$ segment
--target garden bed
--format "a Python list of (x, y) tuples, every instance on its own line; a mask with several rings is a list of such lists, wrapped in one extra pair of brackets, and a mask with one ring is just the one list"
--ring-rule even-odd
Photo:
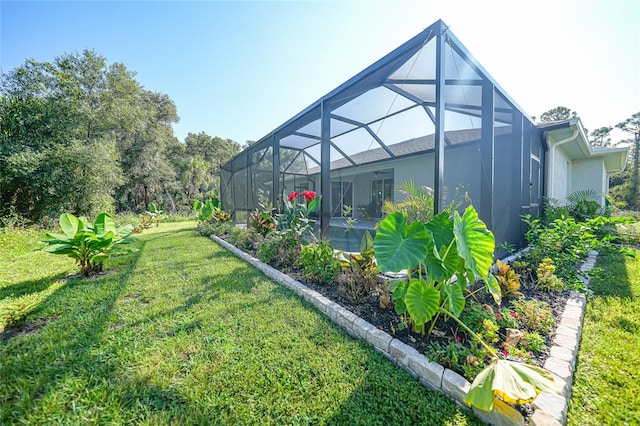
[[(365, 339), (401, 367), (419, 377), (423, 384), (440, 390), (461, 404), (469, 385), (464, 376), (471, 382), (475, 375), (433, 357), (433, 343), (446, 347), (459, 342), (459, 330), (453, 321), (438, 320), (433, 333), (421, 334), (399, 327), (400, 319), (391, 306), (384, 307), (375, 291), (368, 297), (355, 300), (347, 296), (336, 284), (318, 285), (304, 276), (300, 268), (293, 267), (273, 269), (254, 258), (249, 250), (242, 251), (234, 247), (236, 253), (257, 266), (270, 277), (293, 289), (320, 309), (353, 336)], [(560, 424), (566, 421), (567, 403), (579, 340), (584, 296), (578, 298), (579, 312), (576, 316), (569, 313), (570, 318), (564, 318), (565, 307), (576, 304), (576, 300), (570, 299), (572, 292), (575, 299), (576, 292), (563, 291), (551, 293), (535, 288), (530, 281), (524, 280), (520, 290), (520, 300), (539, 300), (548, 303), (553, 317), (553, 326), (545, 336), (545, 349), (531, 358), (529, 362), (548, 369), (560, 363), (560, 370), (553, 371), (560, 395), (544, 394), (533, 403), (520, 405), (503, 404), (497, 412), (488, 413), (474, 408), (474, 413), (487, 422), (493, 424), (502, 424), (505, 420), (513, 424)], [(416, 374), (414, 361), (405, 359), (413, 356), (430, 359), (425, 370)], [(569, 351), (572, 355), (570, 360), (549, 357), (550, 349), (554, 350)], [(569, 322), (572, 329), (568, 331), (573, 337), (568, 339), (564, 336), (555, 336), (557, 327), (562, 322), (564, 329)], [(486, 293), (483, 298), (469, 304), (490, 308), (493, 299)], [(503, 305), (508, 306), (513, 299), (503, 299)], [(379, 275), (379, 283), (383, 289), (385, 280)], [(484, 363), (479, 363), (477, 372), (484, 368)], [(498, 331), (504, 339), (504, 328)], [(560, 342), (564, 339), (570, 342), (566, 345)], [(428, 375), (434, 375), (434, 369), (436, 381)], [(380, 334), (371, 332), (379, 329)], [(579, 324), (574, 327), (577, 318)]]

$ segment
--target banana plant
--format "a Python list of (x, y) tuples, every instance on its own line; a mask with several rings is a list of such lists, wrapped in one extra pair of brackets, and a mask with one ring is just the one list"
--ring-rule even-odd
[(44, 241), (47, 245), (42, 250), (53, 254), (66, 255), (76, 260), (81, 269), (81, 274), (86, 277), (103, 271), (103, 263), (110, 257), (121, 254), (132, 252), (137, 250), (126, 246), (137, 239), (127, 237), (133, 230), (133, 225), (127, 225), (117, 228), (112, 218), (108, 213), (102, 213), (97, 216), (93, 224), (89, 223), (83, 218), (78, 218), (71, 214), (65, 213), (60, 216), (59, 221), (63, 234), (47, 233)]
[(197, 214), (197, 221), (204, 222), (211, 218), (215, 221), (219, 222), (223, 222), (227, 221), (231, 219), (231, 215), (227, 211), (222, 210), (220, 202), (218, 198), (214, 197), (204, 202), (200, 202), (199, 200), (193, 200), (192, 204), (193, 208)]
[(493, 409), (493, 400), (497, 396), (508, 402), (524, 403), (532, 400), (540, 391), (555, 390), (551, 375), (540, 368), (502, 359), (496, 351), (459, 319), (466, 303), (465, 292), (468, 285), (483, 279), (488, 291), (499, 305), (501, 298), (500, 287), (495, 277), (490, 273), (495, 245), (495, 238), (480, 219), (472, 205), (461, 215), (455, 210), (452, 219), (447, 211), (436, 215), (427, 224), (417, 221), (408, 225), (405, 216), (397, 212), (386, 217), (379, 225), (374, 242), (374, 249), (377, 262), (382, 272), (394, 272), (409, 271), (408, 279), (397, 284), (393, 292), (396, 312), (400, 315), (407, 313), (413, 322), (415, 331), (424, 333), (426, 324), (431, 321), (430, 333), (439, 315), (444, 315), (454, 320), (485, 348), (493, 359), (491, 365), (481, 372), (474, 381), (467, 396), (467, 403), (487, 411)]

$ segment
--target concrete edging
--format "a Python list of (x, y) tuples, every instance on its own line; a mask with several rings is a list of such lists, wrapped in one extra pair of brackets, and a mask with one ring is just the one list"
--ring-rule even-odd
[[(457, 373), (429, 360), (412, 347), (391, 336), (319, 293), (216, 236), (211, 235), (211, 239), (240, 258), (251, 264), (273, 280), (288, 288), (313, 305), (354, 338), (364, 339), (387, 358), (419, 380), (426, 387), (446, 394), (462, 407), (470, 409), (463, 401), (471, 383)], [(584, 294), (571, 292), (550, 348), (550, 355), (543, 366), (553, 374), (558, 388), (562, 390), (559, 395), (544, 393), (540, 394), (533, 403), (534, 413), (528, 425), (543, 426), (562, 425), (566, 424), (568, 401), (571, 395), (571, 386), (581, 334), (586, 301)], [(518, 411), (496, 399), (501, 409), (489, 413), (473, 408), (474, 414), (482, 420), (490, 424), (503, 425), (524, 425), (524, 419)], [(591, 251), (580, 272), (586, 273), (594, 266), (597, 252)]]

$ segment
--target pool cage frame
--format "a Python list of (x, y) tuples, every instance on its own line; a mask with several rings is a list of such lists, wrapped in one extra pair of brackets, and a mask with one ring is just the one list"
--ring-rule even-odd
[[(349, 175), (353, 186), (358, 174), (395, 164), (396, 181), (409, 175), (420, 183), (434, 188), (434, 212), (441, 212), (451, 200), (454, 189), (461, 188), (468, 193), (481, 218), (495, 234), (497, 246), (505, 242), (518, 248), (524, 246), (525, 226), (520, 217), (524, 214), (539, 215), (542, 207), (545, 144), (542, 132), (475, 59), (442, 21), (438, 20), (419, 34), (314, 103), (221, 166), (221, 199), (223, 208), (231, 213), (235, 223), (248, 223), (250, 212), (267, 205), (282, 208), (284, 191), (310, 188), (324, 195), (319, 214), (320, 236), (327, 238), (332, 216), (336, 215), (330, 195), (333, 177)], [(412, 158), (414, 167), (404, 166)]]

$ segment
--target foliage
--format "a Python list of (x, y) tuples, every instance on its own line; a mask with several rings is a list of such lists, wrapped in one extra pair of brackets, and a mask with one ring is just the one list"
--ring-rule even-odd
[(205, 222), (209, 221), (214, 222), (226, 222), (231, 220), (231, 215), (222, 209), (219, 199), (213, 196), (211, 199), (201, 202), (195, 199), (192, 203), (193, 208), (197, 215), (197, 220), (201, 222)]
[(430, 360), (436, 362), (446, 368), (453, 369), (461, 369), (466, 377), (475, 377), (481, 372), (484, 367), (484, 363), (480, 361), (486, 358), (486, 351), (474, 344), (468, 346), (457, 340), (446, 344), (441, 344), (437, 342), (430, 342), (428, 351), (424, 355)]
[[(482, 338), (459, 319), (465, 305), (464, 289), (479, 278), (485, 280), (487, 288), (499, 303), (500, 288), (490, 271), (495, 243), (493, 235), (479, 219), (473, 206), (469, 206), (461, 216), (456, 210), (451, 220), (446, 212), (437, 215), (428, 223), (415, 222), (409, 226), (401, 213), (392, 213), (380, 223), (374, 243), (376, 258), (383, 272), (418, 269), (418, 278), (411, 277), (407, 282), (400, 282), (394, 289), (393, 296), (396, 303), (396, 310), (399, 314), (408, 313), (417, 331), (424, 332), (424, 325), (438, 314), (443, 314), (456, 322), (495, 358), (491, 365), (480, 372), (472, 384), (464, 402), (484, 410), (492, 410), (495, 395), (508, 402), (521, 403), (531, 402), (542, 389), (557, 392), (553, 387), (553, 379), (551, 375), (538, 367), (521, 365), (516, 362), (500, 359), (497, 353)], [(486, 336), (492, 337), (497, 325), (483, 321)]]
[(536, 270), (537, 278), (537, 282), (540, 287), (546, 291), (552, 292), (564, 290), (564, 284), (562, 280), (555, 275), (556, 267), (553, 263), (552, 259), (547, 257), (543, 259), (539, 264)]
[(495, 243), (493, 235), (478, 218), (477, 213), (473, 207), (465, 209), (464, 216), (454, 211), (454, 219), (449, 219), (447, 212), (436, 215), (429, 223), (415, 222), (409, 226), (401, 213), (394, 213), (388, 216), (379, 225), (374, 242), (375, 255), (382, 272), (395, 272), (417, 268), (420, 272), (419, 276), (397, 286), (394, 291), (394, 299), (399, 306), (396, 310), (406, 311), (414, 322), (414, 328), (418, 331), (424, 332), (424, 324), (432, 319), (439, 313), (458, 316), (463, 310), (465, 303), (463, 292), (467, 285), (478, 279), (485, 279), (494, 286), (491, 291), (499, 301), (499, 288), (494, 278), (489, 278), (489, 271), (493, 258)]
[(526, 348), (536, 354), (542, 352), (546, 347), (545, 339), (542, 335), (537, 332), (526, 331), (524, 334), (524, 338), (526, 342)]
[(0, 74), (0, 196), (0, 218), (13, 211), (31, 222), (38, 223), (49, 218), (57, 218), (63, 212), (94, 217), (100, 212), (130, 211), (139, 213), (149, 209), (151, 200), (167, 205), (173, 213), (191, 205), (191, 199), (202, 199), (217, 195), (219, 167), (241, 149), (237, 143), (204, 134), (189, 134), (182, 145), (175, 136), (172, 127), (178, 120), (176, 105), (167, 95), (147, 90), (136, 80), (135, 73), (121, 63), (109, 63), (105, 57), (92, 50), (85, 50), (79, 53), (66, 53), (56, 57), (50, 62), (38, 62), (29, 58), (21, 66)]
[(615, 228), (616, 224), (629, 222), (629, 218), (619, 217), (605, 217), (601, 216), (582, 222), (578, 222), (573, 218), (562, 214), (560, 217), (546, 224), (540, 219), (532, 220), (530, 215), (524, 215), (523, 220), (529, 226), (526, 235), (530, 250), (524, 255), (524, 260), (536, 268), (544, 258), (549, 258), (556, 267), (555, 274), (565, 282), (567, 287), (573, 289), (583, 289), (583, 285), (579, 278), (577, 266), (586, 257), (590, 250), (602, 250), (607, 249), (620, 250), (625, 253), (629, 253), (629, 251), (611, 244), (617, 237), (611, 233)]
[[(0, 338), (0, 401), (0, 424), (27, 424), (209, 424), (213, 423), (254, 425), (288, 423), (315, 424), (416, 424), (481, 425), (479, 421), (442, 393), (425, 389), (418, 381), (387, 360), (383, 355), (350, 337), (302, 299), (267, 279), (262, 273), (196, 233), (192, 223), (163, 223), (140, 237), (140, 251), (133, 256), (114, 258), (115, 272), (92, 280), (60, 279), (74, 268), (70, 258), (56, 256), (42, 261), (48, 254), (32, 250), (41, 236), (31, 237), (24, 251), (11, 251), (15, 238), (0, 241), (0, 296), (61, 286), (41, 299), (38, 309), (30, 312), (19, 326), (7, 330)], [(238, 395), (242, 395), (252, 404), (238, 404)]]
[(614, 128), (609, 126), (605, 126), (596, 129), (592, 131), (590, 135), (591, 137), (590, 143), (593, 146), (607, 147), (611, 145), (611, 141), (610, 134), (613, 129)]
[(229, 238), (233, 233), (235, 226), (232, 221), (220, 222), (198, 222), (196, 227), (199, 233), (204, 236), (208, 237), (213, 234), (222, 238)]
[(60, 226), (64, 234), (47, 233), (44, 241), (47, 245), (42, 250), (55, 254), (66, 255), (76, 260), (81, 269), (81, 275), (86, 276), (96, 273), (102, 272), (104, 261), (113, 256), (130, 252), (135, 249), (123, 247), (135, 240), (127, 237), (134, 229), (130, 224), (117, 228), (109, 213), (102, 213), (97, 216), (93, 224), (88, 223), (82, 218), (77, 218), (71, 214), (65, 213), (60, 216)]
[(360, 253), (347, 253), (341, 252), (338, 257), (342, 270), (363, 271), (375, 275), (379, 273), (379, 269), (375, 260), (374, 241), (369, 231), (365, 231), (361, 240), (360, 249)]
[(162, 218), (166, 216), (166, 212), (157, 208), (154, 203), (151, 203), (149, 211), (147, 211), (139, 216), (142, 222), (142, 228), (147, 229), (154, 225), (158, 226)]
[(286, 232), (284, 233), (270, 233), (257, 248), (257, 257), (263, 262), (275, 267), (291, 267), (297, 264), (302, 244), (301, 238), (294, 232)]
[(570, 119), (574, 119), (578, 117), (577, 113), (569, 108), (562, 106), (558, 106), (547, 111), (542, 114), (540, 118), (540, 122), (548, 122), (561, 121)]
[(503, 296), (518, 296), (522, 294), (519, 292), (520, 284), (520, 275), (513, 270), (509, 264), (503, 263), (498, 259), (496, 262), (496, 267), (495, 276), (501, 289)]
[(313, 237), (316, 221), (310, 218), (312, 214), (316, 213), (320, 206), (322, 196), (318, 195), (313, 191), (304, 190), (301, 194), (304, 198), (305, 202), (299, 202), (299, 194), (295, 191), (291, 191), (286, 198), (284, 212), (275, 214), (274, 220), (277, 230), (284, 233), (291, 232), (296, 234), (297, 238), (301, 238), (309, 236)]
[(417, 186), (412, 179), (403, 182), (397, 189), (400, 192), (404, 195), (404, 199), (396, 203), (390, 200), (385, 200), (381, 210), (387, 215), (397, 212), (403, 214), (406, 219), (408, 224), (418, 221), (425, 223), (429, 222), (433, 218), (434, 210), (434, 194), (433, 189), (425, 186)]
[(529, 364), (497, 359), (476, 376), (464, 401), (468, 404), (485, 411), (493, 410), (495, 397), (497, 397), (508, 403), (517, 404), (525, 404), (534, 400), (540, 392), (544, 391), (552, 393), (558, 392), (554, 384), (553, 375), (539, 367)]
[(518, 322), (525, 328), (530, 331), (546, 334), (550, 332), (554, 326), (555, 322), (552, 310), (546, 302), (533, 299), (520, 299), (512, 301), (512, 307), (517, 316)]
[[(235, 226), (231, 228), (231, 231), (228, 237), (229, 242), (239, 248), (245, 251), (249, 251), (254, 252), (264, 239), (265, 238), (254, 229), (243, 229)], [(219, 222), (222, 223), (228, 223), (226, 222)]]
[(333, 247), (326, 241), (319, 241), (319, 242), (303, 246), (297, 264), (303, 268), (303, 275), (315, 282), (321, 284), (330, 284), (334, 282), (340, 270), (340, 265), (334, 254)]
[(588, 220), (604, 214), (604, 210), (600, 205), (597, 200), (597, 198), (603, 195), (592, 188), (591, 190), (578, 191), (570, 194), (567, 198), (569, 205), (567, 208), (568, 213), (579, 222)]
[(274, 219), (275, 209), (262, 206), (262, 208), (255, 211), (251, 214), (249, 218), (249, 222), (250, 226), (263, 236), (265, 236), (276, 229), (276, 223)]

